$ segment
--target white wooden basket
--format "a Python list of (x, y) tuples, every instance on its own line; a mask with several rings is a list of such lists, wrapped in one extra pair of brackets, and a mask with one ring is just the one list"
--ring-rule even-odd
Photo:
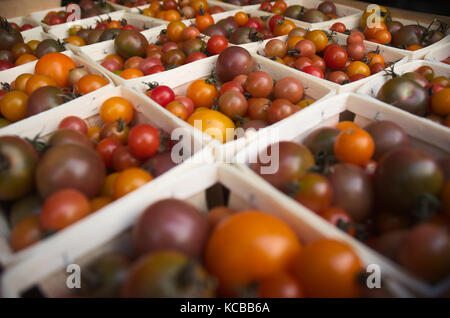
[(441, 62), (442, 61), (450, 56), (450, 41), (446, 42), (448, 43), (442, 45), (442, 46), (435, 48), (428, 53), (425, 57), (425, 60), (427, 60), (440, 63), (447, 65), (449, 65)]
[[(109, 17), (114, 20), (120, 20), (124, 19), (130, 24), (136, 27), (144, 29), (144, 31), (161, 25), (165, 25), (169, 23), (162, 20), (149, 17), (128, 12), (122, 10), (108, 14)], [(69, 36), (69, 29), (76, 25), (85, 28), (91, 27), (95, 27), (99, 21), (99, 17), (93, 17), (84, 19), (70, 22), (50, 27), (48, 34), (57, 39), (63, 40)], [(68, 43), (67, 47), (73, 50), (77, 50), (78, 47)]]
[[(286, 17), (288, 19), (294, 22), (299, 26), (306, 28), (313, 29), (324, 29), (328, 30), (334, 23), (340, 22), (345, 24), (349, 28), (353, 28), (359, 26), (361, 15), (362, 17), (362, 10), (340, 4), (338, 3), (334, 3), (336, 7), (336, 11), (338, 18), (331, 20), (322, 22), (312, 23), (302, 21)], [(285, 0), (288, 7), (292, 5), (299, 5), (303, 6), (308, 9), (316, 8), (324, 1), (320, 0)], [(252, 5), (243, 7), (244, 8), (248, 7), (258, 9), (261, 4)], [(272, 4), (275, 2), (271, 2)]]
[[(342, 236), (338, 230), (330, 229), (308, 211), (291, 202), (268, 185), (258, 181), (255, 177), (229, 165), (215, 164), (202, 166), (195, 168), (168, 172), (167, 176), (156, 179), (153, 183), (130, 194), (126, 200), (121, 200), (104, 209), (103, 213), (98, 213), (64, 231), (64, 243), (45, 250), (26, 261), (6, 271), (3, 276), (1, 289), (4, 297), (19, 297), (22, 293), (36, 284), (47, 297), (62, 297), (69, 296), (73, 290), (66, 288), (66, 266), (72, 262), (80, 265), (81, 269), (95, 258), (109, 251), (121, 251), (130, 252), (130, 239), (129, 230), (143, 211), (154, 202), (167, 198), (176, 198), (185, 200), (196, 206), (202, 213), (207, 212), (206, 189), (219, 182), (231, 191), (228, 205), (235, 210), (257, 209), (273, 215), (287, 222), (304, 244), (323, 238), (334, 238), (342, 241)], [(411, 296), (405, 289), (385, 275), (385, 284), (392, 293), (404, 297)], [(365, 249), (361, 249), (356, 246), (355, 250), (366, 266), (378, 260)]]
[[(180, 126), (190, 130), (193, 134), (198, 135), (203, 139), (205, 144), (210, 144), (214, 147), (216, 160), (221, 161), (230, 162), (235, 154), (244, 147), (252, 140), (258, 137), (264, 130), (279, 127), (299, 116), (302, 116), (303, 111), (300, 111), (293, 115), (283, 120), (257, 132), (249, 132), (241, 138), (223, 144), (210, 136), (193, 127), (186, 122), (177, 117), (149, 98), (150, 102), (156, 106), (154, 107), (159, 107), (171, 117), (178, 121)], [(304, 88), (304, 94), (316, 100), (324, 99), (335, 94), (335, 91), (323, 83), (315, 79), (310, 79), (302, 74), (298, 74), (295, 70), (279, 68), (276, 64), (272, 63), (267, 59), (254, 54), (255, 70), (259, 69), (270, 74), (274, 80), (278, 80), (284, 77), (289, 76), (297, 78), (302, 84)], [(157, 82), (161, 85), (166, 85), (172, 88), (176, 94), (184, 95), (189, 84), (196, 79), (208, 77), (215, 68), (217, 56), (214, 56), (207, 59), (200, 60), (181, 76), (175, 76), (168, 72), (157, 73), (151, 80)], [(142, 94), (149, 88), (141, 81), (130, 82), (132, 88)], [(314, 107), (315, 103), (310, 106), (308, 107)]]
[[(0, 130), (0, 136), (9, 135), (16, 135), (26, 138), (33, 138), (39, 134), (45, 139), (50, 133), (56, 130), (61, 120), (68, 116), (73, 115), (85, 119), (89, 126), (100, 124), (100, 119), (98, 115), (100, 107), (105, 100), (111, 97), (118, 96), (123, 97), (132, 103), (137, 113), (137, 122), (142, 123), (149, 123), (168, 133), (172, 133), (174, 129), (179, 128), (178, 122), (164, 113), (160, 107), (155, 107), (149, 103), (149, 99), (128, 88), (120, 87), (103, 88), (65, 104), (22, 121), (19, 125), (10, 125)], [(9, 267), (46, 251), (65, 246), (66, 238), (81, 224), (93, 218), (102, 217), (97, 215), (103, 215), (107, 218), (114, 218), (114, 215), (108, 216), (114, 208), (103, 208), (73, 225), (21, 251), (14, 253), (10, 250), (8, 236), (0, 236), (0, 264)], [(203, 162), (213, 163), (212, 149), (202, 151), (201, 141), (197, 139), (185, 129), (183, 135), (191, 148), (196, 154), (171, 170), (177, 171), (191, 168)], [(122, 201), (134, 201), (128, 195), (109, 204), (113, 207)], [(153, 189), (153, 180), (142, 188)], [(128, 210), (119, 208), (120, 213), (128, 214)], [(104, 224), (100, 222), (95, 224)], [(142, 193), (140, 189), (138, 193)]]
[[(411, 145), (424, 151), (436, 158), (450, 154), (450, 133), (426, 122), (422, 122), (415, 118), (411, 118), (398, 109), (375, 103), (370, 98), (352, 93), (347, 93), (334, 96), (320, 102), (314, 107), (305, 109), (302, 116), (297, 117), (279, 128), (278, 135), (278, 141), (293, 141), (301, 143), (312, 131), (325, 126), (335, 126), (339, 121), (339, 115), (347, 110), (355, 114), (355, 123), (362, 127), (376, 120), (389, 120), (395, 122), (404, 129), (410, 138)], [(353, 246), (364, 255), (370, 255), (371, 262), (380, 266), (382, 278), (387, 276), (398, 282), (416, 295), (430, 297), (436, 297), (442, 294), (450, 288), (450, 277), (436, 285), (430, 285), (407, 272), (399, 265), (350, 236), (311, 211), (307, 218), (314, 222), (326, 232), (347, 242)], [(256, 162), (257, 154), (266, 149), (268, 145), (274, 143), (268, 138), (261, 138), (252, 143), (236, 155), (235, 160), (237, 166), (246, 174), (257, 178), (259, 182), (271, 186), (248, 167), (247, 163)], [(283, 194), (286, 200), (296, 207), (296, 210), (303, 211), (307, 209), (291, 198)]]
[[(35, 23), (37, 23), (43, 27), (45, 31), (48, 31), (52, 26), (47, 24), (43, 22), (42, 21), (48, 12), (54, 11), (58, 12), (59, 11), (66, 11), (66, 7), (64, 6), (65, 7), (61, 7), (49, 9), (44, 10), (31, 13), (29, 16)], [(107, 19), (108, 17), (112, 12), (107, 14), (102, 14), (98, 16), (96, 16), (96, 18), (101, 19)], [(77, 21), (84, 20), (85, 19), (81, 19)], [(65, 23), (69, 23), (71, 22), (67, 22)], [(118, 11), (113, 11), (116, 12)], [(86, 18), (89, 19), (91, 18)]]
[[(105, 87), (112, 87), (114, 86), (111, 80), (105, 72), (98, 66), (91, 62), (68, 51), (65, 51), (60, 53), (62, 53), (72, 58), (77, 66), (83, 65), (87, 67), (89, 73), (93, 74), (97, 74), (102, 76), (108, 80), (108, 84), (100, 89), (90, 93), (85, 96), (96, 95), (101, 94), (100, 90)], [(21, 65), (11, 69), (0, 72), (0, 82), (5, 82), (10, 83), (16, 79), (20, 75), (25, 73), (29, 73), (34, 74), (34, 70), (37, 60), (29, 63)], [(0, 129), (0, 134), (4, 134), (4, 132), (11, 131), (15, 131), (18, 129), (28, 129), (34, 127), (37, 120), (37, 115), (12, 123), (7, 126)], [(47, 111), (40, 114), (54, 111), (58, 108), (67, 104), (72, 105), (77, 105), (78, 98), (69, 102)]]
[[(149, 7), (151, 5), (149, 4), (148, 4), (132, 8), (118, 4), (114, 4), (108, 1), (107, 2), (109, 3), (115, 8), (118, 10), (125, 10), (131, 12), (137, 13), (141, 12), (138, 10), (142, 10)], [(209, 7), (214, 6), (218, 6), (222, 7), (225, 11), (233, 10), (237, 8), (237, 6), (220, 1), (210, 0), (207, 1)]]
[[(422, 60), (416, 60), (394, 67), (394, 71), (398, 74), (401, 74), (414, 71), (420, 67), (425, 65), (430, 67), (435, 71), (435, 76), (443, 76), (450, 77), (450, 65), (443, 63), (439, 63), (430, 61)], [(394, 108), (394, 107), (375, 98), (381, 86), (391, 78), (390, 76), (384, 76), (381, 71), (380, 74), (376, 74), (376, 76), (369, 82), (362, 86), (358, 89), (357, 93), (370, 96), (374, 103)], [(416, 116), (406, 111), (396, 108), (407, 116), (414, 118), (421, 122), (425, 123), (429, 123), (440, 128), (448, 133), (450, 133), (450, 129), (443, 125), (434, 122), (424, 117)]]
[[(300, 71), (286, 65), (281, 64), (267, 58), (271, 63), (275, 63), (282, 68), (295, 70), (298, 74), (304, 74), (312, 79), (317, 79), (327, 85), (334, 89), (339, 93), (348, 92), (354, 92), (365, 83), (370, 82), (377, 75), (372, 75), (354, 82), (347, 83), (342, 85), (323, 79), (314, 76)], [(400, 53), (393, 50), (389, 47), (379, 45), (368, 41), (363, 41), (366, 48), (366, 52), (373, 51), (379, 48), (380, 53), (384, 58), (386, 62), (395, 62), (395, 66), (406, 63), (408, 59), (404, 53)], [(272, 39), (267, 39), (267, 40), (247, 46), (247, 49), (253, 53), (256, 53), (264, 56), (264, 46)], [(333, 40), (340, 45), (346, 45), (346, 40), (347, 36), (342, 34), (337, 33), (333, 35)], [(287, 36), (278, 37), (276, 38), (283, 41), (287, 41)]]

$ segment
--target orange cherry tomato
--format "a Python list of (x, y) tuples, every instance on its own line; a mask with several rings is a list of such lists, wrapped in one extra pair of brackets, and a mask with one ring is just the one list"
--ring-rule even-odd
[(302, 36), (293, 36), (288, 38), (286, 44), (287, 42), (288, 49), (294, 49), (296, 44), (300, 41), (304, 39)]
[(408, 45), (407, 50), (411, 51), (415, 51), (423, 48), (424, 47), (420, 45), (416, 45), (414, 44), (409, 46)]
[(186, 27), (186, 26), (183, 22), (179, 21), (172, 21), (167, 27), (167, 36), (169, 41), (178, 42), (182, 41), (183, 36), (183, 32)]
[(34, 61), (38, 60), (39, 59), (35, 56), (31, 54), (24, 54), (17, 58), (16, 62), (15, 60), (15, 65), (17, 66), (21, 65)]
[(206, 12), (208, 9), (208, 4), (206, 0), (192, 0), (194, 1), (189, 1), (190, 6), (193, 7), (196, 12), (197, 13), (201, 13), (201, 11)]
[(215, 101), (218, 96), (218, 92), (214, 84), (210, 83), (209, 80), (200, 79), (196, 80), (189, 85), (186, 92), (186, 96), (191, 99), (196, 107), (200, 107), (211, 108)]
[(111, 97), (104, 102), (100, 108), (100, 117), (103, 123), (113, 123), (118, 121), (119, 119), (126, 122), (128, 124), (130, 123), (133, 117), (134, 111), (132, 104), (127, 100), (121, 97)]
[(107, 23), (106, 25), (106, 29), (110, 29), (115, 28), (119, 29), (123, 27), (122, 26), (120, 22), (121, 21), (113, 20), (112, 21)]
[(305, 37), (305, 38), (310, 40), (315, 44), (316, 48), (316, 52), (320, 52), (324, 50), (328, 43), (328, 39), (327, 35), (324, 31), (318, 30), (314, 30), (309, 32), (308, 32)]
[(68, 43), (77, 46), (82, 46), (86, 45), (86, 43), (83, 38), (79, 37), (81, 36), (73, 35), (75, 36), (70, 36), (64, 40)]
[(360, 61), (354, 61), (350, 63), (350, 65), (346, 68), (346, 72), (349, 78), (356, 74), (361, 74), (366, 76), (370, 76), (370, 67), (366, 64)]
[(176, 116), (183, 120), (186, 120), (189, 115), (188, 111), (185, 106), (181, 102), (177, 101), (173, 101), (168, 104), (167, 104), (165, 108), (170, 112)]
[(181, 16), (179, 12), (176, 10), (171, 9), (164, 12), (164, 20), (169, 21), (179, 21), (181, 20)]
[(274, 8), (279, 8), (283, 10), (283, 12), (287, 9), (287, 5), (286, 2), (282, 1), (283, 0), (280, 0), (276, 1), (273, 5)]
[(99, 126), (90, 126), (92, 127), (88, 127), (88, 131), (87, 134), (89, 138), (97, 143), (100, 141), (100, 135), (101, 127)]
[(214, 24), (214, 20), (210, 14), (207, 13), (202, 15), (197, 16), (195, 22), (198, 29), (202, 32), (209, 26)]
[(9, 121), (12, 122), (18, 121), (26, 117), (27, 112), (27, 108), (28, 96), (24, 91), (15, 90), (5, 94), (0, 101), (0, 111), (1, 115)]
[(359, 129), (360, 127), (355, 123), (351, 121), (342, 121), (337, 124), (336, 127), (337, 128), (341, 130), (352, 129)]
[(298, 281), (290, 274), (286, 272), (280, 272), (267, 277), (266, 277), (259, 282), (259, 297), (266, 298), (299, 298), (303, 297), (303, 292), (301, 287)]
[(23, 219), (13, 227), (10, 236), (10, 244), (13, 251), (16, 252), (21, 250), (39, 241), (43, 238), (43, 232), (40, 225), (39, 215), (29, 215)]
[(208, 271), (219, 279), (219, 287), (223, 296), (233, 296), (236, 288), (247, 286), (251, 283), (287, 269), (292, 260), (301, 249), (301, 244), (292, 229), (281, 220), (270, 215), (259, 211), (244, 211), (230, 216), (214, 229), (206, 245), (205, 258), (205, 265)]
[(247, 14), (248, 13), (246, 13), (242, 11), (238, 11), (234, 16), (234, 18), (238, 26), (244, 26), (247, 22), (249, 18)]
[(384, 61), (385, 63), (383, 56), (380, 54), (372, 52), (371, 52), (367, 54), (368, 65), (371, 66), (376, 63), (380, 63), (380, 64), (384, 65)]
[(347, 129), (340, 132), (336, 139), (334, 143), (334, 153), (337, 159), (342, 162), (346, 163), (350, 163), (361, 166), (367, 163), (372, 157), (374, 153), (375, 148), (373, 139), (369, 133), (362, 129)]
[(445, 88), (431, 96), (431, 108), (433, 112), (441, 116), (446, 116), (450, 115), (450, 88)]
[(134, 68), (127, 68), (121, 72), (120, 76), (125, 79), (131, 79), (138, 78), (144, 76), (143, 72), (138, 69)]
[(352, 297), (358, 297), (360, 289), (357, 282), (357, 276), (361, 273), (363, 263), (351, 247), (344, 243), (330, 239), (320, 239), (305, 246), (302, 251), (295, 260), (293, 266), (293, 272), (299, 281), (302, 287), (306, 297), (312, 297), (316, 298), (321, 297), (331, 298)]
[(276, 25), (274, 28), (273, 34), (276, 36), (278, 36), (287, 35), (290, 31), (296, 27), (296, 25), (290, 20), (284, 19), (282, 23)]
[(26, 85), (28, 81), (33, 75), (34, 74), (29, 73), (25, 73), (20, 75), (14, 80), (14, 88), (15, 90), (26, 91)]
[(149, 182), (153, 179), (152, 175), (146, 171), (140, 168), (129, 168), (120, 172), (117, 177), (114, 184), (114, 198), (116, 199), (120, 198), (129, 193)]
[(119, 174), (118, 172), (115, 172), (110, 174), (106, 177), (102, 186), (101, 192), (101, 196), (104, 196), (112, 198), (114, 197), (114, 186), (116, 179)]
[(112, 198), (110, 197), (96, 197), (89, 201), (91, 213), (96, 211), (102, 208), (112, 202)]
[[(188, 117), (187, 121), (192, 127), (199, 129), (213, 138), (223, 143), (227, 142), (234, 139), (234, 134), (235, 124), (230, 118), (218, 111), (209, 109), (207, 108), (199, 107)], [(200, 128), (199, 123), (201, 126)]]
[(29, 41), (26, 43), (33, 51), (34, 52), (36, 51), (37, 47), (40, 43), (40, 41), (36, 40), (33, 40)]
[(35, 67), (35, 74), (46, 75), (54, 79), (59, 87), (68, 87), (68, 77), (70, 69), (76, 68), (76, 64), (71, 58), (64, 54), (55, 52), (47, 54), (40, 58)]
[(377, 30), (377, 31), (375, 34), (375, 38), (377, 41), (378, 42), (382, 44), (387, 44), (391, 42), (392, 37), (391, 33), (387, 30)]
[(31, 76), (28, 80), (26, 84), (25, 90), (28, 95), (30, 95), (36, 90), (41, 87), (48, 86), (55, 86), (56, 88), (57, 84), (56, 81), (52, 78), (48, 76), (36, 74)]
[(96, 90), (108, 84), (108, 80), (107, 80), (102, 76), (94, 74), (88, 74), (79, 79), (76, 85), (76, 88), (77, 92), (84, 95)]
[(271, 10), (272, 13), (276, 15), (283, 15), (284, 11), (282, 8), (277, 7), (273, 7)]

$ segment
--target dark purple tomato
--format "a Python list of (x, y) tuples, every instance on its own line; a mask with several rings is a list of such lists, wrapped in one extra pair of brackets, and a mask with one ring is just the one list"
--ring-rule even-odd
[(122, 29), (116, 28), (111, 28), (104, 31), (99, 38), (99, 42), (115, 39), (119, 34), (121, 31), (122, 33)]
[(450, 237), (446, 229), (437, 225), (429, 224), (420, 224), (411, 229), (401, 243), (397, 252), (397, 261), (412, 273), (430, 282), (437, 282), (447, 277), (450, 273)]
[(9, 50), (1, 50), (0, 53), (0, 61), (6, 61), (12, 63), (14, 62), (13, 55), (12, 57), (12, 52)]
[(240, 45), (258, 41), (259, 40), (258, 36), (258, 32), (256, 30), (249, 27), (243, 26), (238, 29), (232, 33), (230, 37), (229, 42), (233, 44)]
[(304, 7), (300, 5), (289, 5), (283, 13), (283, 15), (290, 18), (299, 20), (301, 17), (303, 13)]
[(79, 36), (87, 43), (90, 31), (92, 30), (90, 29), (81, 29), (75, 34), (78, 36)]
[(407, 213), (398, 213), (390, 211), (384, 210), (380, 210), (375, 215), (375, 224), (376, 228), (379, 233), (385, 233), (390, 232), (396, 230), (405, 229), (409, 227), (411, 223), (411, 219)]
[(415, 25), (408, 25), (402, 27), (393, 34), (392, 35), (392, 39), (391, 44), (396, 47), (405, 49), (411, 45), (420, 45), (421, 33), (423, 32), (419, 26)]
[(377, 99), (409, 112), (423, 117), (426, 114), (428, 106), (428, 94), (426, 90), (414, 81), (410, 79), (402, 77), (396, 77), (387, 81), (380, 89), (377, 95)]
[(11, 27), (11, 26), (7, 21), (6, 19), (5, 19), (1, 21), (0, 26), (0, 50), (11, 50), (11, 49), (15, 44), (24, 42), (24, 40), (21, 33), (17, 30)]
[(253, 61), (251, 56), (249, 52), (245, 49), (237, 46), (233, 46), (225, 49), (219, 56), (217, 60), (216, 67), (216, 72), (220, 81), (223, 82), (227, 82), (232, 80), (238, 75), (242, 74), (247, 75), (251, 73), (253, 69)]
[(186, 41), (184, 41), (181, 48), (185, 55), (187, 56), (194, 52), (203, 52), (206, 50), (206, 46), (205, 42), (200, 39), (195, 39), (190, 39)]
[(125, 280), (121, 290), (121, 296), (127, 298), (200, 298), (213, 297), (215, 285), (204, 269), (195, 261), (180, 253), (173, 251), (162, 251), (160, 252), (148, 254), (138, 259), (132, 266)]
[(393, 211), (403, 211), (412, 213), (419, 200), (426, 195), (433, 195), (438, 196), (443, 185), (443, 173), (437, 162), (427, 154), (417, 149), (405, 147), (392, 150), (381, 158), (375, 173), (375, 185), (377, 196), (385, 206)]
[(202, 33), (210, 37), (217, 35), (223, 36), (226, 38), (230, 37), (229, 36), (229, 31), (222, 25), (217, 24), (213, 24), (213, 25), (208, 26)]
[(262, 120), (251, 120), (242, 125), (242, 128), (246, 131), (249, 129), (253, 129), (256, 131), (257, 131), (268, 126), (267, 122)]
[(2, 136), (0, 139), (0, 200), (15, 200), (22, 197), (33, 189), (34, 181), (34, 173), (38, 159), (38, 155), (36, 151), (28, 141), (16, 136)]
[(181, 50), (179, 49), (175, 49), (167, 52), (163, 54), (162, 61), (166, 67), (177, 67), (184, 64), (186, 57), (185, 53)]
[(119, 55), (127, 59), (133, 56), (137, 56), (144, 57), (146, 56), (146, 49), (148, 45), (147, 39), (139, 32), (135, 30), (124, 30), (116, 37), (114, 43), (116, 51)]
[(100, 29), (95, 29), (90, 31), (87, 40), (86, 44), (92, 44), (100, 42), (100, 38), (104, 32), (104, 30)]
[(37, 215), (40, 213), (43, 201), (39, 195), (33, 194), (24, 197), (14, 202), (14, 203), (11, 207), (9, 215), (9, 221), (12, 228), (21, 221), (21, 220), (30, 215)]
[(259, 174), (264, 179), (278, 189), (283, 189), (285, 185), (298, 179), (305, 175), (314, 164), (314, 158), (310, 151), (305, 146), (292, 142), (284, 141), (270, 145), (265, 151), (259, 153), (257, 162), (251, 165), (252, 170)]
[(374, 200), (372, 185), (370, 178), (363, 169), (358, 166), (351, 164), (336, 164), (331, 168), (331, 172), (328, 176), (333, 188), (333, 205), (337, 206), (348, 212), (348, 213), (355, 222), (359, 222), (365, 220), (370, 215)]
[(42, 41), (38, 44), (38, 45), (35, 53), (36, 57), (40, 58), (45, 55), (49, 53), (60, 52), (64, 51), (65, 49), (64, 45), (63, 45), (59, 42), (53, 39), (46, 39)]
[(42, 112), (58, 106), (64, 103), (64, 96), (63, 92), (59, 88), (52, 86), (44, 86), (34, 91), (29, 97), (27, 104), (27, 117), (35, 115)]
[(434, 71), (430, 66), (426, 65), (424, 65), (415, 70), (414, 72), (418, 73), (423, 76), (424, 76), (427, 81), (429, 81), (433, 79), (435, 75)]
[(416, 72), (409, 72), (402, 74), (401, 77), (410, 79), (414, 81), (421, 86), (425, 88), (428, 84), (429, 84), (427, 79), (422, 75)]
[(309, 10), (301, 16), (300, 20), (306, 22), (313, 23), (322, 22), (330, 20), (330, 18), (326, 15), (320, 11), (315, 9), (311, 9)]
[(128, 146), (122, 146), (113, 152), (112, 160), (112, 164), (115, 171), (122, 171), (129, 168), (136, 167), (140, 167), (142, 163), (142, 161), (131, 153)]
[(397, 32), (397, 31), (403, 27), (403, 24), (401, 22), (397, 21), (391, 21), (386, 23), (387, 29), (391, 34), (392, 35)]
[(327, 15), (328, 14), (332, 14), (336, 15), (336, 7), (334, 3), (330, 1), (324, 1), (318, 6), (318, 10)]
[(313, 155), (319, 154), (317, 153), (322, 152), (326, 155), (332, 155), (334, 152), (334, 141), (341, 131), (339, 129), (331, 127), (324, 127), (317, 129), (312, 132), (308, 135), (304, 141), (304, 145), (312, 152)]
[(368, 241), (369, 246), (376, 250), (376, 251), (389, 258), (395, 260), (398, 252), (403, 241), (406, 237), (408, 233), (408, 230), (403, 229), (397, 230), (387, 232), (383, 234), (369, 242)]
[(142, 214), (134, 226), (132, 233), (134, 250), (139, 255), (143, 255), (147, 253), (168, 250), (179, 252), (190, 257), (201, 257), (208, 235), (208, 225), (207, 221), (195, 207), (183, 201), (176, 199), (165, 199), (157, 202), (148, 207)]
[(94, 145), (90, 138), (87, 135), (71, 129), (65, 128), (67, 129), (59, 129), (53, 133), (49, 140), (48, 145), (54, 147), (66, 144), (74, 144), (88, 147), (94, 150)]
[(149, 172), (153, 177), (157, 177), (168, 171), (177, 165), (172, 159), (171, 151), (165, 151), (156, 154), (147, 160), (141, 167), (143, 169)]
[(228, 36), (227, 37), (232, 33), (236, 31), (239, 27), (233, 16), (222, 19), (216, 23), (216, 24), (222, 27), (228, 32)]
[(380, 160), (383, 155), (394, 149), (401, 147), (405, 147), (409, 146), (409, 138), (405, 131), (399, 126), (395, 122), (384, 120), (379, 121), (374, 121), (364, 128), (372, 137), (374, 141), (375, 145), (375, 151), (373, 157), (373, 159), (377, 161)]
[(105, 176), (105, 166), (100, 156), (93, 150), (86, 147), (73, 144), (67, 144), (50, 148), (42, 157), (38, 164), (35, 175), (37, 188), (42, 197), (46, 197), (59, 190), (67, 188), (72, 188), (78, 190), (90, 198), (96, 197), (102, 187)]

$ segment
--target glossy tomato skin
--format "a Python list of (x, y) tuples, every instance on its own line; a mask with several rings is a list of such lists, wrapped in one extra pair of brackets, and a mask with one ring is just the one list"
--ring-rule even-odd
[(314, 155), (319, 154), (317, 153), (322, 152), (327, 155), (330, 155), (334, 153), (334, 142), (339, 134), (340, 130), (336, 128), (330, 127), (324, 127), (315, 130), (308, 135), (305, 139), (304, 144), (312, 153)]
[(426, 113), (428, 105), (428, 95), (425, 89), (415, 82), (413, 80), (401, 77), (396, 77), (386, 82), (380, 89), (377, 95), (377, 99), (378, 99), (399, 108), (420, 116), (424, 116)]
[(170, 251), (163, 251), (142, 256), (137, 262), (133, 264), (125, 280), (121, 290), (121, 296), (128, 298), (176, 298), (174, 297), (189, 298), (194, 297), (198, 298), (213, 297), (215, 286), (204, 269), (198, 264), (181, 253)]
[(337, 46), (329, 49), (325, 51), (324, 56), (325, 61), (327, 66), (332, 69), (343, 69), (348, 59), (348, 56), (346, 50), (339, 46)]
[(79, 191), (72, 189), (64, 189), (56, 192), (49, 196), (44, 202), (40, 216), (41, 225), (43, 230), (52, 231), (58, 231), (72, 224), (88, 215), (90, 212), (90, 207), (87, 198)]
[(53, 133), (49, 140), (48, 145), (54, 147), (67, 144), (74, 144), (92, 149), (94, 146), (91, 140), (86, 135), (74, 130), (65, 128), (63, 129), (59, 129)]
[(115, 39), (114, 43), (116, 51), (119, 55), (125, 58), (129, 58), (135, 56), (145, 57), (146, 53), (146, 49), (148, 45), (148, 41), (140, 32), (133, 30), (126, 30), (121, 32)]
[[(306, 147), (292, 142), (284, 141), (269, 146), (264, 154), (263, 151), (258, 157), (258, 162), (250, 167), (265, 180), (277, 188), (282, 189), (285, 185), (298, 179), (305, 175), (310, 167), (314, 166), (314, 159), (310, 151)], [(269, 163), (263, 163), (262, 158), (267, 155), (271, 159)]]
[(62, 120), (58, 126), (59, 130), (61, 128), (66, 128), (75, 130), (80, 132), (84, 134), (87, 134), (88, 128), (85, 122), (80, 118), (76, 116), (68, 116)]
[(105, 165), (97, 153), (87, 147), (71, 144), (68, 144), (50, 148), (41, 158), (36, 169), (36, 184), (39, 192), (44, 198), (56, 191), (66, 188), (73, 188), (80, 191), (89, 198), (93, 198), (100, 190), (105, 176)]
[(110, 137), (102, 139), (98, 144), (97, 143), (96, 149), (99, 154), (103, 160), (107, 168), (111, 168), (113, 165), (113, 155), (116, 150), (121, 147), (122, 144), (116, 139)]
[[(235, 214), (223, 221), (212, 233), (207, 243), (205, 255), (205, 265), (208, 271), (218, 278), (221, 292), (223, 296), (230, 296), (235, 294), (235, 288), (248, 286), (251, 282), (286, 269), (293, 258), (301, 249), (301, 245), (293, 231), (282, 221), (268, 214), (258, 211), (244, 211)], [(269, 239), (278, 241), (277, 245), (266, 244), (266, 240)]]
[(131, 153), (135, 156), (143, 159), (148, 158), (154, 155), (158, 150), (160, 145), (159, 134), (159, 130), (156, 128), (148, 124), (140, 124), (133, 127), (130, 131), (128, 138), (128, 146)]
[(363, 221), (370, 215), (373, 204), (373, 193), (372, 184), (369, 176), (365, 173), (363, 169), (353, 164), (341, 164), (333, 165), (331, 172), (328, 177), (333, 187), (333, 205), (343, 208), (356, 222)]
[(396, 148), (381, 158), (375, 174), (375, 185), (377, 194), (385, 206), (394, 210), (411, 212), (418, 199), (426, 194), (439, 195), (441, 189), (443, 185), (443, 173), (437, 162), (427, 154), (417, 149), (411, 148)]
[(302, 99), (304, 92), (303, 86), (301, 82), (295, 78), (291, 77), (284, 77), (275, 83), (274, 90), (274, 97), (279, 98), (286, 99), (293, 103), (297, 103), (298, 101)]
[(206, 220), (195, 207), (183, 201), (175, 199), (164, 199), (153, 204), (145, 210), (138, 220), (133, 228), (133, 245), (135, 250), (140, 256), (150, 252), (154, 252), (166, 250), (170, 250), (179, 252), (190, 257), (200, 257), (204, 248), (208, 234), (208, 224)]
[(303, 292), (301, 287), (298, 281), (292, 275), (287, 272), (281, 272), (272, 275), (263, 279), (259, 283), (259, 289), (258, 291), (259, 297), (266, 298), (299, 298), (303, 297)]
[(379, 121), (374, 121), (364, 128), (372, 137), (374, 141), (375, 145), (375, 151), (373, 159), (378, 160), (385, 154), (392, 150), (396, 148), (409, 146), (409, 138), (405, 131), (399, 126), (393, 122), (385, 120)]
[(344, 243), (329, 239), (320, 239), (305, 246), (303, 250), (293, 264), (293, 272), (299, 281), (304, 290), (305, 296), (317, 298), (340, 297), (358, 297), (359, 293), (359, 289), (357, 281), (357, 275), (361, 272), (363, 264), (351, 247)]
[(112, 167), (113, 167), (115, 171), (122, 171), (132, 167), (139, 167), (141, 164), (142, 162), (143, 161), (132, 154), (131, 153), (128, 146), (121, 146), (113, 152), (112, 159)]
[(29, 215), (20, 221), (13, 227), (10, 235), (9, 242), (13, 251), (17, 252), (25, 248), (34, 244), (42, 239), (44, 234), (40, 224), (39, 215)]
[(43, 86), (34, 91), (29, 97), (27, 107), (27, 117), (32, 116), (41, 112), (51, 109), (64, 103), (63, 93), (59, 88), (51, 86)]
[(156, 154), (147, 160), (141, 167), (143, 169), (150, 172), (152, 176), (157, 177), (161, 175), (177, 165), (177, 163), (173, 161), (171, 151), (167, 151), (161, 152)]
[(162, 85), (155, 88), (150, 91), (149, 96), (152, 99), (157, 103), (164, 107), (169, 103), (175, 99), (175, 95), (173, 91), (170, 87)]
[(222, 82), (230, 81), (238, 75), (242, 74), (249, 75), (253, 69), (253, 62), (251, 56), (248, 51), (243, 48), (236, 46), (226, 48), (219, 56), (216, 65), (216, 71), (219, 78)]
[(275, 123), (284, 119), (290, 116), (299, 110), (300, 110), (300, 108), (289, 101), (290, 100), (280, 98), (273, 101), (268, 108), (267, 111), (266, 117), (268, 122), (271, 124)]
[(18, 199), (25, 195), (33, 188), (34, 178), (34, 174), (38, 159), (38, 154), (30, 143), (23, 139), (15, 136), (1, 136), (0, 141), (0, 200), (13, 200)]
[(298, 181), (298, 190), (293, 196), (294, 199), (309, 209), (319, 214), (325, 211), (330, 205), (332, 201), (333, 195), (333, 190), (331, 185), (327, 178), (319, 174), (315, 173), (309, 173), (302, 177)]

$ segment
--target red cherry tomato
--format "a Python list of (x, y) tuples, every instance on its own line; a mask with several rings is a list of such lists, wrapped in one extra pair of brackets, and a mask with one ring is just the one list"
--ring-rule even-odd
[(68, 116), (61, 121), (57, 129), (61, 129), (65, 128), (75, 130), (81, 133), (86, 134), (87, 134), (88, 130), (88, 129), (87, 125), (84, 120), (76, 116)]
[(171, 88), (167, 86), (161, 85), (151, 90), (148, 96), (152, 99), (157, 103), (164, 107), (169, 103), (174, 100), (175, 96), (174, 92)]
[(301, 69), (301, 71), (323, 79), (324, 78), (324, 74), (320, 68), (314, 65), (310, 65)]
[(123, 145), (115, 138), (108, 137), (100, 141), (96, 147), (96, 149), (100, 156), (103, 160), (107, 168), (112, 168), (113, 166), (113, 156), (115, 151)]
[(144, 159), (153, 156), (158, 150), (160, 145), (159, 134), (159, 130), (156, 128), (148, 124), (140, 124), (133, 127), (130, 131), (128, 138), (128, 144), (129, 150), (131, 154), (138, 158)]
[(207, 44), (207, 48), (208, 52), (212, 55), (219, 54), (228, 47), (228, 40), (224, 36), (218, 35), (213, 35), (209, 40)]

